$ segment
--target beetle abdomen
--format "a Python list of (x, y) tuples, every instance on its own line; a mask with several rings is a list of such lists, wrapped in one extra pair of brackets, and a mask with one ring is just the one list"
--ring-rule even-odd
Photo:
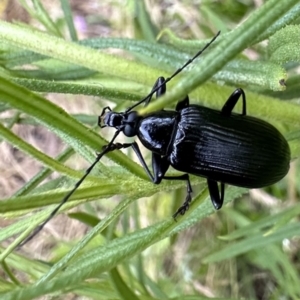
[(200, 106), (192, 105), (180, 111), (181, 117), (178, 127), (172, 151), (170, 155), (170, 163), (176, 169), (185, 172), (209, 178), (216, 181), (244, 187), (255, 188), (270, 185), (278, 181), (286, 175), (289, 169), (290, 151), (289, 147), (285, 139), (279, 131), (267, 122), (252, 117), (233, 114), (230, 116), (223, 116), (221, 112)]

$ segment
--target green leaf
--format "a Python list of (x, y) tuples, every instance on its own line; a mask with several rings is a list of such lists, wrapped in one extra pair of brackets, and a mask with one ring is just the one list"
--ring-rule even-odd
[(291, 9), (294, 5), (298, 3), (296, 0), (288, 0), (280, 1), (270, 0), (258, 9), (243, 23), (229, 35), (221, 39), (217, 46), (210, 51), (198, 65), (194, 68), (194, 72), (190, 72), (187, 76), (168, 93), (156, 101), (140, 111), (142, 114), (161, 109), (178, 99), (183, 99), (185, 95), (189, 93), (210, 78), (210, 77), (224, 66), (239, 53), (248, 46), (251, 40), (254, 40), (260, 33), (268, 28), (277, 19), (284, 15), (287, 10)]
[(286, 238), (291, 238), (298, 235), (300, 231), (300, 223), (290, 223), (292, 224), (287, 224), (279, 229), (273, 233), (268, 235), (264, 235), (260, 233), (258, 233), (233, 244), (231, 244), (219, 251), (211, 254), (204, 258), (203, 263), (209, 263), (221, 261), (232, 258), (239, 255), (243, 254), (252, 250), (266, 247), (270, 245), (275, 242), (280, 242)]
[(110, 276), (115, 287), (120, 297), (125, 300), (128, 299), (139, 300), (140, 298), (136, 296), (134, 292), (128, 287), (122, 278), (120, 274), (117, 269), (118, 268), (115, 268), (110, 271)]
[(60, 0), (62, 9), (64, 13), (65, 19), (66, 22), (69, 30), (70, 36), (73, 41), (77, 41), (77, 35), (73, 20), (73, 17), (70, 5), (68, 0)]
[[(32, 116), (60, 137), (83, 156), (92, 159), (89, 155), (90, 153), (87, 147), (91, 147), (95, 152), (107, 143), (94, 132), (84, 126), (69, 115), (61, 108), (34, 93), (30, 92), (24, 88), (19, 87), (5, 79), (0, 77), (0, 85), (1, 101)], [(108, 155), (110, 157), (115, 159), (115, 161), (121, 164), (127, 169), (139, 173), (142, 178), (146, 178), (146, 177), (141, 167), (126, 158), (126, 156), (120, 152), (115, 152)]]
[[(201, 192), (192, 202), (189, 211), (176, 222), (170, 217), (185, 196), (173, 191), (186, 186), (184, 182), (169, 182), (154, 186), (148, 179), (143, 169), (131, 160), (131, 153), (125, 155), (118, 151), (107, 156), (119, 166), (104, 159), (62, 209), (66, 210), (85, 202), (100, 199), (94, 205), (101, 208), (101, 218), (93, 218), (89, 215), (80, 212), (74, 217), (94, 226), (80, 241), (63, 242), (64, 253), (44, 262), (26, 258), (23, 250), (18, 256), (13, 252), (21, 240), (36, 226), (48, 217), (52, 206), (21, 219), (0, 230), (0, 241), (21, 234), (5, 249), (1, 248), (0, 259), (6, 273), (0, 299), (31, 299), (49, 294), (53, 296), (69, 293), (101, 299), (119, 299), (117, 289), (126, 297), (129, 293), (141, 299), (207, 299), (199, 295), (198, 282), (214, 276), (214, 280), (206, 291), (216, 290), (216, 294), (224, 295), (223, 300), (229, 292), (235, 298), (250, 296), (256, 289), (248, 287), (257, 282), (248, 279), (250, 268), (256, 267), (261, 274), (268, 274), (274, 297), (279, 298), (286, 294), (297, 299), (299, 270), (292, 260), (294, 253), (281, 250), (282, 240), (292, 241), (299, 231), (297, 223), (293, 221), (299, 208), (292, 202), (298, 198), (292, 192), (296, 184), (288, 181), (291, 210), (284, 211), (280, 205), (282, 214), (274, 215), (274, 211), (250, 200), (241, 202), (247, 209), (243, 218), (235, 203), (230, 204), (232, 212), (226, 210), (208, 218), (214, 211), (203, 178), (191, 176), (194, 193)], [(107, 142), (92, 129), (82, 124), (96, 125), (98, 112), (91, 115), (70, 116), (58, 106), (16, 83), (40, 92), (79, 93), (99, 96), (114, 102), (116, 111), (122, 111), (133, 101), (143, 98), (151, 89), (156, 78), (161, 75), (168, 76), (195, 52), (191, 46), (183, 52), (164, 45), (126, 39), (95, 39), (77, 43), (69, 42), (51, 35), (20, 26), (0, 22), (1, 52), (1, 59), (0, 98), (4, 104), (0, 109), (12, 115), (1, 119), (6, 125), (0, 131), (7, 140), (47, 166), (47, 170), (13, 196), (1, 202), (1, 215), (8, 218), (58, 203), (81, 174), (40, 152), (14, 134), (10, 127), (16, 124), (40, 124), (53, 132), (91, 163), (95, 158), (94, 151), (99, 151)], [(235, 88), (223, 85), (227, 83), (278, 90), (284, 89), (280, 84), (285, 77), (285, 72), (279, 65), (269, 61), (250, 62), (241, 57), (240, 52), (259, 40), (263, 36), (268, 37), (285, 24), (295, 20), (294, 11), (300, 8), (298, 2), (293, 0), (269, 0), (252, 14), (244, 3), (243, 16), (248, 15), (248, 19), (228, 34), (222, 34), (204, 55), (168, 85), (168, 94), (163, 98), (153, 102), (144, 112), (170, 106), (188, 93), (192, 102), (220, 109)], [(248, 114), (267, 120), (280, 129), (288, 139), (292, 149), (292, 156), (297, 157), (300, 153), (299, 141), (300, 111), (299, 105), (265, 96), (260, 90), (254, 93), (246, 90)], [(74, 179), (60, 177), (32, 190), (52, 169)], [(226, 204), (243, 195), (247, 190), (230, 186), (226, 191)], [(95, 49), (118, 48), (131, 52), (124, 57), (103, 53)], [(220, 254), (212, 258), (223, 262), (218, 264), (202, 265), (203, 257), (208, 253)], [(231, 234), (231, 223), (249, 225)], [(16, 278), (26, 278), (21, 287), (13, 286), (6, 278), (18, 284)], [(220, 240), (215, 248), (217, 235), (225, 236), (230, 241), (230, 245)], [(154, 258), (153, 249), (159, 241), (163, 242), (156, 247), (165, 249)], [(117, 267), (120, 274), (114, 274), (112, 279), (106, 275)], [(225, 13), (218, 23), (227, 26), (225, 20), (230, 14)], [(147, 259), (140, 263), (143, 250), (147, 251)], [(219, 10), (212, 10), (214, 19), (218, 21)], [(158, 199), (148, 204), (149, 199), (139, 198), (154, 196)], [(288, 65), (287, 70), (291, 73), (296, 66)], [(187, 283), (189, 295), (182, 295)], [(213, 78), (217, 83), (205, 82), (208, 78)], [(194, 226), (194, 230), (186, 231), (181, 235), (177, 234)], [(106, 199), (116, 195), (118, 205), (113, 199)], [(14, 276), (14, 270), (21, 272), (20, 276)], [(239, 284), (243, 287), (239, 292), (235, 287)], [(213, 31), (207, 24), (206, 32)], [(180, 34), (185, 37), (187, 32), (183, 30)], [(144, 216), (145, 211), (154, 218)], [(116, 289), (112, 289), (112, 282), (116, 283)], [(185, 20), (182, 16), (174, 21)], [(219, 3), (221, 12), (224, 4)], [(154, 265), (148, 258), (155, 259)], [(280, 186), (288, 185), (283, 181)], [(228, 256), (230, 261), (223, 261)]]
[(157, 30), (155, 26), (152, 22), (149, 14), (146, 7), (145, 2), (144, 0), (134, 0), (134, 22), (135, 36), (138, 38), (144, 39), (150, 41), (155, 41), (156, 33), (157, 35)]
[(289, 62), (300, 62), (299, 40), (300, 32), (300, 25), (289, 25), (278, 31), (270, 38), (268, 46), (268, 54), (270, 60), (279, 64), (285, 64)]
[(233, 60), (227, 64), (225, 68), (217, 73), (214, 77), (214, 79), (223, 81), (227, 83), (233, 84), (237, 86), (251, 85), (255, 85), (269, 90), (278, 91), (282, 91), (286, 89), (285, 83), (287, 76), (285, 69), (276, 64), (271, 62), (257, 61), (256, 62), (245, 60)]

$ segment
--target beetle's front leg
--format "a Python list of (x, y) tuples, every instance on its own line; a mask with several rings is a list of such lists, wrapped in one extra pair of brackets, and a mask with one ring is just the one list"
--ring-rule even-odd
[(146, 163), (142, 155), (138, 145), (136, 142), (134, 142), (131, 144), (132, 148), (137, 156), (144, 169), (151, 180), (151, 181), (155, 183), (154, 177), (149, 169), (149, 168)]
[(243, 104), (242, 109), (242, 115), (246, 115), (246, 100), (245, 93), (242, 88), (238, 88), (232, 93), (224, 105), (221, 111), (221, 114), (225, 116), (230, 116), (234, 108), (240, 97), (241, 95), (242, 97)]
[(131, 145), (139, 160), (152, 182), (156, 184), (160, 184), (162, 180), (162, 179), (166, 178), (164, 176), (168, 169), (170, 165), (166, 158), (162, 157), (158, 154), (152, 153), (152, 164), (153, 174), (152, 174), (143, 157), (140, 151), (138, 144), (135, 142), (131, 144)]
[(158, 89), (156, 92), (156, 98), (157, 98), (165, 94), (166, 90), (165, 78), (163, 77), (159, 77), (155, 83), (151, 91), (150, 95), (145, 102), (145, 106), (147, 106), (150, 102), (152, 98), (152, 94), (154, 90)]
[[(133, 142), (134, 143), (122, 143), (124, 144), (118, 143), (112, 143), (114, 144), (104, 146), (104, 151), (109, 152), (113, 151), (117, 149), (122, 149), (130, 147), (133, 149), (139, 160), (147, 174), (153, 183), (159, 184), (161, 181), (159, 174), (161, 174), (161, 165), (159, 165), (159, 168), (157, 168), (158, 164), (154, 164), (155, 166), (153, 167), (154, 173), (154, 177), (152, 174), (144, 159), (137, 143)], [(169, 166), (169, 165), (164, 167), (165, 170), (163, 174), (164, 175), (167, 170)], [(110, 147), (109, 148), (109, 149), (106, 148)]]

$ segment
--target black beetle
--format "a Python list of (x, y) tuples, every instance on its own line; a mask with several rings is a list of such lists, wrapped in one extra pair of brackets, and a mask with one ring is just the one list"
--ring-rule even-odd
[[(184, 204), (174, 213), (174, 218), (185, 213), (189, 206), (191, 199), (192, 190), (188, 173), (207, 178), (208, 187), (211, 199), (215, 209), (221, 209), (224, 198), (224, 183), (237, 186), (251, 188), (258, 188), (270, 185), (278, 181), (286, 175), (289, 169), (290, 150), (287, 142), (280, 132), (270, 124), (257, 118), (246, 116), (246, 98), (243, 89), (236, 89), (225, 103), (221, 111), (215, 110), (198, 105), (190, 105), (188, 96), (178, 102), (175, 111), (161, 110), (142, 116), (132, 109), (143, 103), (147, 106), (155, 92), (158, 98), (166, 92), (166, 84), (203, 52), (218, 37), (219, 33), (199, 52), (172, 75), (166, 79), (159, 77), (149, 95), (123, 112), (114, 112), (108, 107), (104, 108), (98, 120), (98, 124), (101, 128), (106, 127), (113, 127), (117, 130), (110, 142), (97, 157), (93, 164), (87, 169), (85, 174), (75, 185), (48, 217), (23, 244), (32, 238), (49, 221), (76, 190), (99, 161), (106, 153), (119, 149), (132, 147), (149, 177), (153, 183), (158, 184), (164, 179), (169, 180), (185, 180), (187, 184), (187, 194)], [(130, 143), (113, 143), (121, 131), (127, 137), (137, 136), (145, 147), (152, 152), (152, 174), (144, 159), (136, 142)], [(177, 177), (165, 176), (169, 166), (186, 173)], [(243, 103), (242, 114), (231, 113), (241, 96)], [(221, 185), (219, 190), (218, 181)]]
[[(280, 132), (272, 125), (262, 120), (246, 115), (246, 100), (244, 90), (236, 89), (225, 103), (221, 111), (215, 110), (198, 105), (190, 105), (188, 96), (177, 104), (175, 111), (157, 111), (140, 117), (137, 112), (129, 110), (119, 113), (111, 111), (109, 107), (105, 108), (99, 118), (99, 124), (102, 128), (107, 126), (116, 128), (118, 132), (122, 132), (128, 137), (137, 136), (143, 145), (152, 152), (152, 162), (153, 176), (146, 164), (137, 143), (123, 144), (118, 143), (109, 145), (110, 150), (132, 147), (149, 177), (155, 184), (159, 184), (163, 179), (172, 180), (187, 180), (187, 196), (185, 202), (174, 214), (174, 218), (179, 214), (183, 215), (189, 206), (192, 190), (188, 173), (207, 178), (210, 196), (215, 209), (221, 209), (224, 198), (224, 183), (247, 188), (258, 188), (270, 185), (277, 182), (285, 176), (289, 170), (290, 150), (287, 142)], [(153, 88), (160, 86), (156, 93), (158, 97), (165, 93), (166, 87), (164, 78), (160, 76)], [(170, 166), (187, 174), (174, 177), (164, 176)], [(243, 103), (242, 114), (231, 113), (241, 95)], [(148, 98), (146, 104), (150, 103), (151, 97)], [(105, 125), (100, 125), (102, 120)], [(220, 181), (220, 192), (218, 185)]]

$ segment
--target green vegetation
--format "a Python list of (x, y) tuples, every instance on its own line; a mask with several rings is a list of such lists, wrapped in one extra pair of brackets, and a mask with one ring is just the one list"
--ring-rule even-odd
[[(86, 26), (100, 25), (110, 31), (109, 37), (89, 37), (80, 41), (80, 29), (76, 30), (75, 13), (67, 0), (61, 0), (61, 17), (53, 17), (40, 0), (32, 0), (29, 6), (25, 0), (19, 0), (38, 28), (27, 24), (0, 21), (0, 135), (2, 143), (7, 142), (40, 163), (44, 168), (15, 193), (0, 202), (1, 218), (10, 220), (9, 225), (0, 229), (0, 260), (2, 265), (0, 291), (0, 299), (32, 299), (49, 294), (62, 299), (69, 293), (93, 299), (300, 299), (300, 250), (300, 203), (300, 169), (296, 159), (300, 156), (300, 71), (300, 5), (298, 0), (269, 0), (256, 8), (257, 1), (166, 1), (116, 0), (92, 2), (103, 9), (103, 14), (85, 16)], [(189, 211), (175, 222), (171, 216), (182, 203), (186, 191), (185, 182), (165, 182), (157, 186), (150, 182), (141, 166), (134, 162), (132, 153), (113, 152), (103, 159), (60, 212), (79, 206), (77, 213), (69, 213), (68, 217), (78, 221), (74, 230), (87, 225), (89, 229), (81, 236), (66, 242), (63, 236), (51, 236), (45, 239), (42, 232), (19, 250), (18, 245), (43, 221), (84, 173), (85, 167), (78, 169), (75, 164), (80, 156), (90, 164), (112, 135), (112, 130), (98, 132), (97, 116), (108, 103), (120, 112), (149, 93), (157, 77), (161, 75), (168, 76), (204, 45), (220, 29), (221, 34), (214, 44), (186, 70), (168, 84), (168, 94), (140, 109), (141, 114), (173, 105), (188, 93), (193, 103), (220, 109), (236, 86), (246, 88), (248, 114), (264, 119), (273, 124), (284, 134), (290, 145), (293, 159), (289, 175), (276, 185), (248, 193), (244, 188), (226, 187), (226, 206), (219, 212), (215, 212), (211, 204), (204, 178), (192, 176), (193, 200)], [(15, 128), (46, 128), (69, 147), (54, 158), (44, 153), (16, 133)], [(65, 108), (73, 105), (78, 95), (81, 104), (88, 107), (89, 113), (72, 114)], [(44, 243), (48, 249), (44, 257), (34, 257), (37, 241)], [(58, 99), (55, 103), (48, 100), (50, 92), (52, 100), (59, 94), (66, 94), (63, 103)], [(56, 171), (60, 177), (50, 177)], [(63, 164), (68, 159), (68, 166)]]

